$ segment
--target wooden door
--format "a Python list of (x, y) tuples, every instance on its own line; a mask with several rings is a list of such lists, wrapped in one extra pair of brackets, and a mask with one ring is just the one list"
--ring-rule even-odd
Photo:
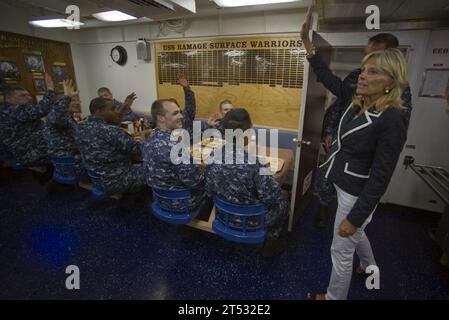
[[(311, 199), (312, 193), (312, 180), (313, 174), (317, 166), (321, 136), (322, 124), (326, 99), (326, 89), (321, 83), (317, 82), (317, 77), (306, 60), (304, 68), (304, 82), (301, 112), (297, 141), (297, 149), (292, 192), (291, 207), (291, 212), (289, 222), (289, 231), (291, 231)], [(315, 46), (329, 65), (331, 53), (331, 46), (320, 36), (314, 32), (313, 35), (313, 42)]]

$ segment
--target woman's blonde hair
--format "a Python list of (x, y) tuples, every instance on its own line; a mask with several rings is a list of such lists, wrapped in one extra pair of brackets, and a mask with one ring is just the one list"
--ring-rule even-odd
[[(383, 51), (376, 51), (366, 55), (362, 61), (361, 66), (363, 67), (370, 58), (375, 58), (378, 69), (391, 77), (393, 81), (393, 84), (391, 90), (383, 95), (375, 101), (375, 109), (380, 112), (384, 111), (389, 107), (403, 108), (403, 102), (401, 98), (403, 91), (406, 87), (408, 82), (408, 77), (407, 64), (401, 51), (395, 48), (391, 48)], [(362, 96), (355, 96), (353, 100), (354, 105), (362, 106)]]

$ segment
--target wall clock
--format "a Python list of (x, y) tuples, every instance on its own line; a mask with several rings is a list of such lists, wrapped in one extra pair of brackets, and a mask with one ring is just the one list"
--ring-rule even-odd
[(126, 64), (127, 58), (127, 52), (125, 48), (121, 46), (117, 46), (111, 49), (110, 55), (113, 61), (119, 65), (123, 65)]

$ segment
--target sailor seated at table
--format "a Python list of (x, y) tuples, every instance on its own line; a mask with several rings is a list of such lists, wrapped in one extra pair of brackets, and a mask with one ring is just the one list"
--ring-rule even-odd
[[(187, 104), (185, 112), (182, 115), (178, 105), (171, 99), (161, 99), (154, 102), (151, 109), (152, 115), (156, 121), (156, 127), (151, 135), (146, 139), (143, 149), (143, 160), (147, 185), (151, 187), (166, 189), (186, 188), (190, 189), (191, 195), (188, 206), (190, 211), (194, 211), (198, 208), (200, 213), (209, 214), (212, 208), (212, 201), (208, 198), (204, 188), (204, 174), (201, 165), (192, 163), (191, 155), (188, 152), (189, 164), (172, 162), (171, 154), (178, 143), (176, 139), (171, 139), (171, 135), (174, 130), (182, 128), (187, 129), (191, 127), (191, 123), (194, 115), (190, 109), (193, 104)], [(180, 202), (172, 204), (175, 211), (185, 211), (184, 204)], [(186, 124), (185, 114), (188, 118)], [(164, 207), (164, 202), (160, 204)]]
[(32, 104), (33, 99), (28, 91), (24, 88), (16, 85), (4, 88), (5, 103), (0, 107), (0, 136), (2, 143), (12, 156), (13, 160), (21, 164), (26, 167), (44, 165), (51, 165), (48, 155), (47, 144), (43, 137), (45, 124), (42, 118), (46, 116), (53, 108), (55, 94), (53, 81), (49, 75), (45, 73), (45, 81), (47, 89), (41, 101), (36, 105)]
[(134, 112), (131, 108), (134, 101), (137, 97), (134, 92), (130, 94), (126, 97), (124, 102), (119, 101), (114, 98), (109, 88), (105, 87), (102, 87), (97, 90), (98, 97), (101, 97), (107, 100), (113, 101), (114, 104), (117, 110), (122, 111), (123, 109), (123, 116), (122, 121), (135, 121), (139, 120), (142, 116)]
[(80, 113), (81, 109), (79, 96), (79, 92), (75, 88), (75, 84), (70, 80), (63, 80), (64, 95), (56, 102), (55, 106), (47, 116), (45, 132), (44, 137), (47, 143), (49, 156), (54, 157), (72, 157), (75, 161), (75, 169), (78, 176), (82, 176), (84, 173), (84, 168), (82, 164), (81, 155), (75, 143), (75, 132), (76, 132), (79, 120), (75, 119), (74, 113)]
[[(278, 238), (286, 220), (288, 214), (289, 204), (280, 187), (272, 175), (269, 166), (261, 164), (258, 160), (254, 161), (250, 161), (249, 154), (245, 147), (249, 139), (241, 137), (237, 133), (237, 138), (228, 136), (225, 145), (220, 149), (216, 150), (213, 156), (209, 159), (206, 171), (206, 189), (210, 197), (217, 196), (226, 201), (236, 204), (250, 204), (261, 203), (265, 205), (267, 209), (265, 220), (266, 231), (268, 240), (272, 240)], [(230, 111), (226, 114), (223, 120), (223, 125), (224, 129), (240, 129), (244, 132), (252, 128), (252, 124), (249, 113), (244, 109), (238, 108)], [(238, 159), (244, 159), (243, 163)], [(235, 224), (239, 223), (236, 218)], [(251, 145), (249, 149), (251, 152)]]
[(92, 100), (89, 107), (92, 115), (86, 122), (78, 125), (78, 129), (76, 135), (76, 142), (81, 154), (86, 169), (101, 177), (100, 178), (100, 183), (105, 192), (110, 194), (121, 193), (131, 193), (140, 191), (146, 187), (145, 182), (142, 164), (137, 163), (133, 163), (134, 158), (141, 156), (141, 143), (135, 140), (121, 128), (117, 125), (121, 122), (121, 113), (117, 111), (112, 101), (99, 97)]
[(219, 112), (213, 114), (209, 117), (207, 122), (208, 128), (213, 128), (217, 129), (224, 134), (223, 124), (222, 120), (226, 113), (233, 109), (234, 107), (231, 101), (229, 100), (224, 100), (219, 103)]

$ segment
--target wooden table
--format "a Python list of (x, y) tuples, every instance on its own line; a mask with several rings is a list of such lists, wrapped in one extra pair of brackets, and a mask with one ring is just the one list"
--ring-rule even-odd
[[(278, 154), (278, 158), (282, 159), (284, 162), (284, 164), (281, 170), (277, 172), (273, 175), (276, 181), (282, 186), (282, 185), (285, 181), (287, 177), (288, 173), (293, 166), (294, 162), (294, 157), (293, 153), (291, 149), (281, 148), (277, 148)], [(267, 155), (270, 155), (271, 150), (267, 147)]]

